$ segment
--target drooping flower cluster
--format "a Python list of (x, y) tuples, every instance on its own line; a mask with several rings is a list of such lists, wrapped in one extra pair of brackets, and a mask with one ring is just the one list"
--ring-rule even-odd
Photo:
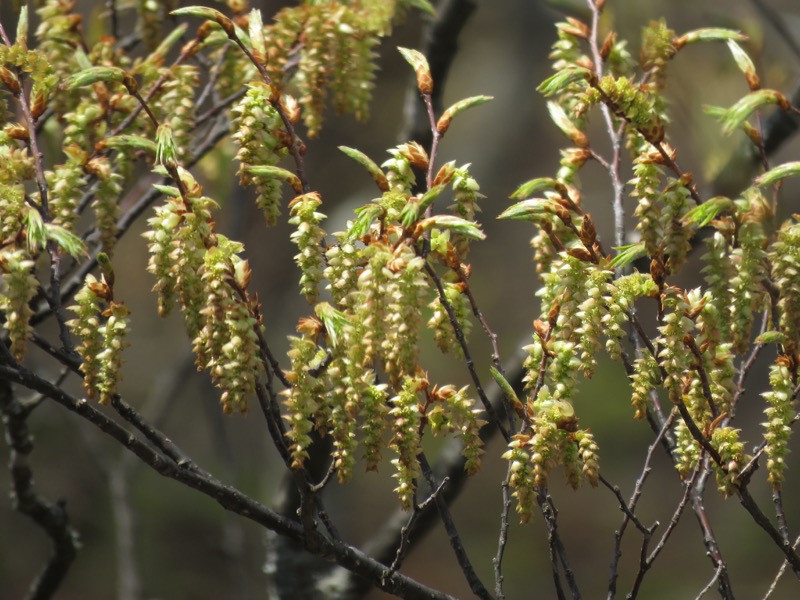
[(237, 159), (240, 163), (239, 176), (241, 185), (255, 185), (258, 196), (256, 202), (263, 212), (268, 225), (274, 225), (280, 213), (281, 189), (281, 180), (271, 175), (255, 175), (247, 169), (254, 166), (275, 166), (288, 152), (282, 136), (283, 126), (279, 113), (270, 102), (272, 93), (269, 87), (263, 82), (257, 81), (248, 85), (248, 90), (244, 97), (232, 111), (235, 131), (233, 137), (239, 145)]
[(33, 272), (34, 261), (26, 250), (22, 249), (8, 251), (0, 251), (0, 309), (4, 317), (4, 329), (8, 332), (10, 344), (10, 350), (16, 361), (21, 361), (26, 354), (27, 344), (33, 333), (30, 321), (33, 311), (29, 303), (38, 291), (38, 282)]
[(318, 293), (318, 286), (323, 277), (324, 259), (324, 250), (322, 246), (325, 234), (319, 224), (326, 216), (316, 210), (323, 203), (319, 194), (312, 193), (296, 197), (290, 204), (291, 216), (289, 223), (297, 227), (296, 231), (291, 234), (292, 241), (297, 245), (299, 252), (294, 258), (302, 273), (300, 281), (301, 292), (311, 304), (316, 300)]
[(785, 459), (789, 451), (788, 447), (789, 437), (791, 433), (790, 422), (794, 414), (792, 406), (793, 394), (793, 383), (788, 360), (784, 357), (779, 357), (771, 367), (769, 380), (771, 390), (762, 394), (769, 406), (764, 411), (768, 421), (763, 424), (765, 429), (766, 452), (768, 457), (767, 466), (768, 478), (774, 489), (780, 489), (784, 479)]
[(109, 404), (117, 391), (117, 386), (121, 379), (122, 351), (127, 345), (125, 340), (128, 329), (128, 318), (129, 312), (125, 305), (114, 300), (112, 289), (103, 276), (99, 281), (91, 274), (86, 277), (84, 285), (75, 297), (77, 304), (71, 308), (77, 317), (67, 322), (73, 334), (82, 340), (76, 349), (82, 358), (81, 368), (84, 386), (89, 400), (96, 400), (102, 404)]

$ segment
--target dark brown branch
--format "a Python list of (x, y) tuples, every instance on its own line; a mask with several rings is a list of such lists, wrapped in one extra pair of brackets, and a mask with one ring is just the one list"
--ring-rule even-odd
[[(11, 477), (11, 489), (10, 494), (13, 508), (31, 519), (51, 538), (53, 550), (52, 554), (41, 571), (30, 585), (26, 599), (31, 600), (44, 600), (54, 596), (68, 572), (76, 556), (79, 545), (78, 535), (71, 525), (66, 510), (66, 503), (63, 499), (51, 504), (35, 491), (33, 484), (33, 472), (27, 460), (33, 449), (33, 438), (29, 431), (26, 420), (29, 413), (14, 396), (9, 379), (0, 376), (0, 410), (5, 431), (5, 439), (9, 446), (9, 469)], [(4, 355), (7, 352), (5, 345), (0, 341)]]
[(161, 475), (179, 482), (218, 502), (222, 507), (283, 536), (305, 545), (308, 550), (325, 559), (335, 562), (341, 566), (377, 583), (382, 590), (409, 599), (449, 599), (453, 597), (427, 587), (399, 573), (384, 577), (387, 567), (371, 558), (358, 549), (335, 540), (329, 540), (320, 536), (311, 543), (304, 528), (295, 521), (282, 516), (234, 488), (200, 472), (181, 467), (84, 401), (79, 401), (62, 390), (22, 367), (13, 367), (3, 364), (0, 367), (0, 381), (7, 380), (24, 386), (47, 396), (65, 408), (87, 420), (135, 454), (139, 459)]
[(424, 453), (418, 455), (423, 475), (431, 489), (431, 494), (435, 494), (434, 503), (447, 533), (448, 539), (462, 570), (473, 593), (483, 600), (492, 600), (492, 596), (480, 580), (475, 572), (467, 555), (447, 504), (440, 495), (435, 493), (439, 487), (436, 478)]
[[(436, 6), (437, 18), (431, 22), (424, 35), (422, 51), (427, 58), (434, 86), (430, 99), (433, 110), (437, 113), (441, 113), (443, 108), (442, 99), (450, 69), (458, 51), (458, 38), (470, 17), (477, 7), (476, 0), (443, 0)], [(410, 85), (407, 90), (404, 111), (404, 128), (400, 135), (401, 141), (415, 141), (425, 148), (430, 148), (433, 138), (426, 104), (420, 95), (415, 85)]]

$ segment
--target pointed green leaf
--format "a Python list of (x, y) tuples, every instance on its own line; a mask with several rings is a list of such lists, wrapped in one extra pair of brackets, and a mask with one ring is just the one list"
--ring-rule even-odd
[(555, 204), (550, 200), (539, 198), (533, 198), (518, 203), (511, 206), (498, 216), (498, 219), (510, 219), (531, 221), (535, 222), (545, 217), (555, 213)]
[(447, 185), (436, 185), (429, 190), (425, 193), (420, 201), (419, 208), (420, 212), (427, 210), (435, 201), (439, 196), (446, 186)]
[(381, 205), (372, 203), (356, 209), (357, 217), (352, 224), (347, 232), (347, 239), (351, 241), (363, 237), (368, 231), (374, 220), (380, 216), (384, 210)]
[(640, 242), (638, 243), (615, 248), (619, 253), (613, 258), (609, 264), (610, 268), (615, 268), (627, 266), (636, 260), (645, 256), (646, 256), (646, 248), (644, 242)]
[(728, 40), (727, 45), (730, 50), (737, 65), (742, 72), (744, 74), (749, 77), (756, 74), (755, 66), (750, 57), (739, 44), (732, 40)]
[(790, 162), (784, 163), (766, 172), (754, 180), (755, 185), (761, 187), (772, 185), (785, 178), (800, 175), (800, 161), (794, 161)]
[(61, 226), (50, 224), (45, 225), (47, 239), (55, 242), (60, 249), (70, 256), (76, 259), (87, 255), (86, 247), (83, 241), (77, 236)]
[(415, 72), (421, 69), (430, 72), (428, 62), (424, 54), (416, 50), (403, 47), (398, 47), (399, 51), (405, 60), (414, 68)]
[(740, 42), (746, 41), (748, 37), (738, 31), (724, 28), (703, 28), (691, 31), (681, 36), (678, 40), (678, 44), (681, 45), (698, 42), (726, 42), (730, 40)]
[(453, 118), (467, 109), (487, 102), (494, 98), (491, 96), (482, 95), (467, 98), (457, 102), (448, 108), (439, 119), (437, 123), (437, 130), (440, 134), (444, 134), (448, 129)]
[(44, 222), (40, 213), (34, 209), (29, 209), (25, 214), (24, 219), (25, 231), (27, 242), (29, 252), (33, 255), (40, 249), (45, 247), (47, 239), (47, 234)]
[(755, 344), (786, 344), (788, 340), (787, 336), (783, 333), (778, 331), (766, 331), (758, 336), (755, 340)]
[(525, 199), (543, 190), (556, 190), (560, 193), (562, 188), (564, 188), (564, 184), (552, 178), (543, 177), (541, 178), (536, 178), (521, 185), (510, 196), (511, 199)]
[(513, 388), (500, 371), (499, 371), (494, 367), (490, 365), (490, 372), (495, 381), (511, 404), (515, 407), (522, 408), (522, 404)]
[(552, 96), (560, 92), (566, 87), (571, 84), (588, 80), (592, 74), (588, 69), (580, 67), (568, 67), (556, 73), (540, 84), (537, 89), (542, 94), (547, 97)]
[(286, 182), (298, 193), (302, 193), (302, 184), (298, 176), (290, 171), (276, 166), (268, 165), (259, 165), (255, 166), (250, 166), (246, 168), (247, 172), (253, 175), (281, 180)]
[(108, 83), (122, 83), (125, 77), (125, 73), (122, 69), (115, 67), (95, 66), (72, 75), (65, 80), (64, 85), (66, 88), (71, 90), (76, 88), (89, 86), (99, 82)]
[(364, 153), (356, 149), (345, 146), (338, 146), (339, 150), (365, 168), (376, 183), (381, 191), (388, 191), (389, 186), (385, 175), (378, 165)]
[(405, 0), (405, 4), (411, 7), (419, 10), (432, 16), (435, 16), (435, 10), (432, 4), (427, 0)]
[(749, 93), (724, 112), (721, 118), (723, 126), (723, 133), (728, 135), (739, 127), (756, 111), (763, 107), (775, 104), (785, 108), (789, 104), (787, 99), (781, 93), (774, 90), (766, 89), (761, 89)]
[(23, 4), (20, 9), (20, 12), (17, 27), (15, 41), (15, 45), (21, 48), (27, 48), (28, 31), (29, 27), (28, 10), (27, 4)]
[(708, 200), (702, 204), (692, 209), (683, 216), (682, 220), (685, 225), (694, 225), (699, 228), (704, 227), (720, 214), (733, 209), (735, 205), (731, 199), (723, 196), (717, 196)]
[(253, 9), (249, 15), (248, 31), (254, 54), (261, 60), (265, 60), (267, 55), (266, 44), (264, 34), (263, 21), (261, 11), (257, 9)]
[(458, 217), (451, 215), (436, 215), (420, 221), (421, 228), (426, 231), (434, 227), (451, 231), (472, 239), (484, 240), (486, 236), (480, 229), (477, 223)]
[(156, 148), (156, 144), (151, 140), (138, 135), (128, 134), (110, 137), (103, 141), (104, 146), (116, 150), (139, 150), (144, 151), (155, 156)]
[(326, 302), (321, 302), (316, 304), (314, 309), (315, 313), (322, 321), (328, 334), (328, 338), (332, 347), (336, 347), (339, 341), (344, 334), (345, 327), (349, 324), (349, 320), (345, 314)]
[(583, 148), (588, 146), (588, 139), (585, 133), (579, 129), (569, 117), (563, 107), (559, 104), (552, 101), (548, 101), (547, 106), (551, 119), (558, 128), (575, 144)]
[(177, 187), (172, 186), (157, 184), (153, 184), (154, 188), (166, 196), (174, 198), (180, 198), (180, 192)]

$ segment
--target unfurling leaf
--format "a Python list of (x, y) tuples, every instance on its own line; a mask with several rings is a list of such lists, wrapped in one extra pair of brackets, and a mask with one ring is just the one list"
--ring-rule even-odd
[(792, 161), (780, 165), (771, 169), (754, 180), (755, 186), (762, 187), (772, 185), (785, 178), (800, 175), (800, 161)]
[(611, 261), (609, 265), (610, 267), (615, 268), (627, 266), (636, 260), (645, 256), (646, 254), (646, 248), (644, 242), (640, 242), (638, 243), (615, 248), (619, 252)]
[(785, 344), (788, 340), (787, 336), (783, 332), (777, 331), (767, 331), (757, 336), (754, 342), (756, 344)]
[(417, 50), (400, 47), (398, 49), (406, 61), (414, 68), (417, 80), (417, 86), (421, 94), (428, 95), (432, 93), (433, 87), (433, 83), (428, 62), (425, 56)]
[(467, 98), (457, 102), (448, 108), (439, 119), (436, 126), (438, 132), (443, 135), (448, 129), (453, 118), (460, 113), (467, 109), (487, 102), (493, 99), (493, 97), (481, 95)]
[(555, 214), (557, 207), (556, 203), (550, 200), (541, 198), (535, 198), (524, 200), (511, 206), (498, 216), (498, 219), (505, 219), (524, 220), (536, 222), (548, 215)]
[(67, 78), (63, 85), (70, 90), (82, 87), (86, 87), (98, 83), (122, 83), (125, 79), (125, 73), (122, 69), (115, 67), (96, 66), (76, 73)]
[(388, 191), (389, 187), (386, 176), (377, 164), (365, 154), (357, 149), (344, 146), (338, 146), (339, 150), (365, 168), (376, 183), (381, 192)]
[(701, 204), (692, 209), (683, 216), (682, 221), (685, 225), (694, 225), (700, 228), (704, 227), (720, 214), (725, 212), (734, 208), (734, 202), (725, 196), (716, 196)]
[(247, 172), (254, 175), (268, 177), (278, 179), (287, 182), (298, 194), (303, 192), (302, 183), (297, 175), (285, 169), (271, 165), (258, 165), (245, 167)]
[(322, 321), (325, 326), (331, 346), (336, 347), (340, 339), (343, 334), (344, 328), (349, 322), (347, 315), (336, 309), (327, 302), (319, 302), (314, 309), (315, 313)]
[(422, 231), (426, 231), (434, 227), (451, 231), (470, 238), (480, 240), (484, 240), (486, 236), (480, 229), (477, 223), (451, 215), (436, 215), (420, 221), (419, 225)]
[(730, 40), (738, 42), (746, 41), (748, 37), (740, 32), (734, 30), (723, 28), (703, 28), (691, 31), (679, 37), (674, 43), (676, 48), (680, 48), (689, 43), (704, 42), (726, 42)]

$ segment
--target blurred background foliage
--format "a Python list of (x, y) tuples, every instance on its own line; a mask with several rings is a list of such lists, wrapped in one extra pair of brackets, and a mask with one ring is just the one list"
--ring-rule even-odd
[[(508, 204), (508, 196), (523, 180), (555, 174), (564, 139), (547, 118), (545, 102), (534, 89), (551, 72), (547, 55), (563, 12), (583, 14), (583, 1), (492, 0), (481, 2), (467, 26), (445, 92), (445, 105), (470, 95), (491, 94), (496, 100), (457, 119), (443, 142), (439, 158), (469, 164), (486, 197), (481, 218), (488, 240), (472, 246), (472, 286), (509, 362), (530, 338), (531, 321), (538, 316), (535, 274), (527, 241), (532, 232), (519, 223), (494, 219)], [(86, 423), (47, 401), (29, 421), (37, 446), (31, 458), (38, 490), (51, 499), (63, 498), (84, 545), (58, 597), (64, 600), (116, 597), (115, 526), (111, 504), (118, 474), (127, 473), (135, 519), (136, 549), (143, 598), (245, 599), (265, 597), (263, 530), (224, 511), (213, 502), (126, 459), (121, 449)], [(115, 257), (116, 293), (132, 310), (131, 347), (127, 350), (122, 395), (152, 419), (199, 463), (261, 501), (270, 503), (284, 473), (258, 415), (223, 417), (206, 375), (195, 375), (180, 315), (158, 319), (152, 277), (145, 273), (144, 219), (122, 240)], [(352, 210), (377, 195), (371, 181), (359, 167), (335, 149), (339, 144), (358, 148), (381, 163), (398, 140), (404, 100), (412, 76), (395, 46), (421, 47), (422, 17), (412, 13), (379, 48), (381, 66), (369, 121), (329, 115), (320, 138), (308, 141), (307, 168), (311, 185), (322, 194), (328, 232), (341, 229)], [(235, 184), (231, 147), (222, 146), (198, 167), (208, 195), (220, 202), (219, 230), (245, 243), (254, 275), (252, 287), (263, 303), (268, 340), (277, 356), (283, 356), (298, 318), (310, 310), (299, 294), (285, 211), (278, 227), (267, 229), (248, 195)], [(717, 123), (701, 111), (704, 104), (729, 106), (748, 89), (724, 45), (704, 45), (683, 51), (670, 67), (671, 141), (684, 169), (694, 172), (704, 198), (714, 194), (715, 175), (743, 139), (721, 137)], [(765, 86), (789, 93), (797, 83), (800, 59), (750, 0), (608, 0), (605, 17), (637, 55), (641, 27), (660, 16), (678, 33), (710, 25), (743, 30)], [(601, 445), (601, 470), (628, 498), (653, 435), (645, 422), (634, 422), (622, 365), (604, 362), (591, 382), (583, 382), (576, 406), (582, 425), (591, 427)], [(567, 550), (585, 598), (605, 596), (614, 532), (622, 519), (613, 496), (604, 488), (571, 491), (555, 476), (552, 489)], [(739, 598), (762, 597), (782, 559), (778, 551), (733, 499), (725, 502), (710, 486), (706, 496), (708, 509)], [(473, 563), (484, 581), (493, 581), (491, 560), (496, 552), (503, 476), (502, 445), (497, 439), (487, 449), (484, 466), (455, 503), (453, 514)], [(687, 511), (661, 558), (647, 578), (642, 597), (653, 599), (694, 598), (713, 575), (693, 513)], [(327, 504), (346, 539), (356, 544), (365, 541), (397, 506), (388, 469), (378, 474), (358, 474), (348, 486), (331, 485)], [(19, 598), (49, 552), (47, 537), (4, 501), (0, 507), (0, 598)], [(507, 597), (554, 597), (543, 524), (536, 519), (525, 527), (513, 523), (505, 565)], [(414, 550), (403, 570), (420, 581), (463, 598), (470, 595), (441, 527)], [(662, 532), (683, 491), (664, 454), (657, 452), (654, 471), (640, 507), (644, 523), (660, 520)], [(611, 239), (610, 186), (602, 169), (590, 163), (582, 176), (585, 203), (606, 240)], [(453, 357), (440, 357), (430, 338), (425, 341), (422, 361), (435, 381), (467, 384), (465, 366)], [(764, 388), (769, 357), (762, 357), (743, 406), (746, 439), (756, 440), (763, 407), (757, 394)], [(104, 1), (78, 1), (89, 40), (105, 32)], [(800, 6), (791, 0), (768, 1), (793, 39), (800, 40)], [(623, 547), (620, 588), (625, 594), (637, 569), (639, 538), (629, 534)], [(481, 373), (487, 373), (491, 348), (477, 326), (471, 340)], [(792, 484), (791, 468), (784, 497), (790, 519), (797, 514), (799, 488)], [(0, 18), (8, 31), (16, 24), (15, 0), (0, 2)], [(798, 581), (788, 574), (772, 598), (797, 598)], [(288, 2), (251, 1), (268, 18)], [(786, 212), (797, 212), (797, 190), (785, 186)], [(772, 162), (798, 157), (799, 146), (792, 142)], [(604, 131), (593, 130), (593, 148), (603, 149)], [(0, 488), (9, 490), (8, 472), (0, 468)], [(690, 287), (697, 270), (688, 269), (681, 284)], [(767, 486), (761, 487), (761, 506), (771, 503)], [(80, 393), (76, 381), (69, 381), (71, 392)], [(47, 150), (58, 160), (58, 147)]]

